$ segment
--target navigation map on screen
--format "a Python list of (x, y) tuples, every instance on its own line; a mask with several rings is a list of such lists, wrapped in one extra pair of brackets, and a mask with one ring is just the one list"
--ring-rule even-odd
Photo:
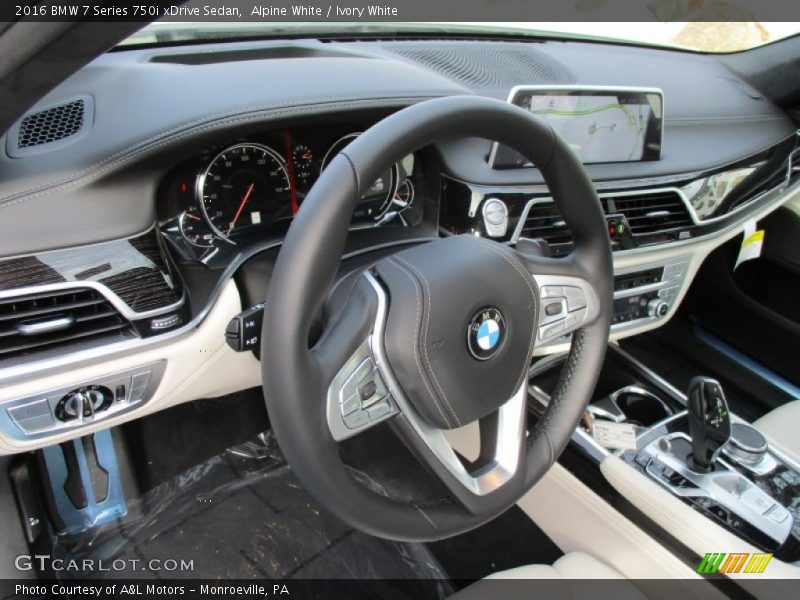
[[(658, 159), (660, 155), (662, 108), (661, 93), (640, 91), (588, 90), (538, 90), (521, 88), (509, 99), (512, 103), (525, 109), (546, 121), (562, 136), (583, 163), (625, 162)], [(504, 154), (497, 159), (508, 158)]]
[(647, 128), (651, 112), (650, 105), (620, 103), (619, 98), (615, 96), (544, 95), (531, 97), (528, 109), (534, 114), (548, 121), (567, 142), (582, 161), (586, 163), (613, 161), (637, 161), (642, 159)]

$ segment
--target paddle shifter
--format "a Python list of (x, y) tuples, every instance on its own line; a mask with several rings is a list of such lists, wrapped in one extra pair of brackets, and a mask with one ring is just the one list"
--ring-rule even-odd
[(706, 377), (695, 377), (690, 381), (688, 393), (688, 410), (689, 434), (691, 438), (692, 452), (687, 461), (689, 468), (697, 472), (707, 473), (713, 470), (713, 464), (722, 447), (729, 440), (731, 433), (731, 425), (728, 407), (722, 388), (718, 382)]

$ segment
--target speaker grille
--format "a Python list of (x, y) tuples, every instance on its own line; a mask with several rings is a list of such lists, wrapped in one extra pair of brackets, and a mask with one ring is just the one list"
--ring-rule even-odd
[(549, 84), (564, 84), (572, 81), (572, 75), (563, 65), (528, 44), (498, 44), (490, 42), (463, 42), (419, 43), (410, 42), (384, 45), (386, 49), (457, 81), (479, 88), (509, 88), (516, 85)]
[(94, 120), (94, 104), (91, 96), (85, 95), (62, 100), (56, 104), (48, 105), (26, 115), (9, 130), (6, 146), (7, 152), (11, 157), (18, 158), (59, 149), (80, 139), (89, 132)]
[(83, 128), (84, 124), (85, 103), (83, 99), (79, 99), (72, 102), (51, 108), (25, 117), (21, 123), (18, 138), (18, 147), (25, 148), (54, 142), (76, 134)]

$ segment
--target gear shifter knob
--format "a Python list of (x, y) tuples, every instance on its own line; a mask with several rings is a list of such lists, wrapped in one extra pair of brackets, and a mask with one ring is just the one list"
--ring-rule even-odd
[(728, 406), (721, 385), (715, 380), (705, 377), (695, 377), (690, 381), (688, 393), (688, 410), (689, 430), (692, 446), (692, 454), (689, 458), (688, 465), (691, 469), (700, 472), (710, 472), (713, 468), (713, 464), (722, 447), (729, 440), (731, 433), (731, 426)]

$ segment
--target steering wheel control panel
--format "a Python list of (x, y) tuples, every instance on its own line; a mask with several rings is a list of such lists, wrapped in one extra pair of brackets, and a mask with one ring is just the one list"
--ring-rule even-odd
[(126, 412), (144, 404), (152, 397), (162, 377), (166, 361), (159, 361), (92, 381), (80, 382), (68, 387), (61, 388), (4, 403), (0, 411), (0, 426), (7, 435), (16, 439), (37, 439), (90, 424)]
[(327, 420), (333, 438), (338, 442), (355, 435), (361, 429), (375, 424), (397, 414), (398, 409), (372, 358), (368, 343), (364, 343), (353, 354), (334, 378), (329, 387), (327, 402)]

